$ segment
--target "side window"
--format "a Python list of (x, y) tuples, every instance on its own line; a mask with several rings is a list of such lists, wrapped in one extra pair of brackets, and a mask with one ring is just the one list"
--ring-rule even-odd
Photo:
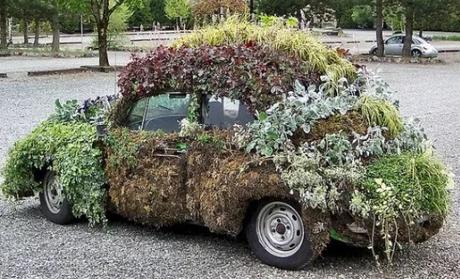
[(232, 100), (229, 98), (223, 97), (225, 98), (207, 97), (205, 101), (203, 116), (204, 125), (212, 127), (226, 129), (231, 128), (234, 124), (243, 125), (252, 122), (255, 118), (250, 112), (248, 108), (241, 102), (237, 100)]
[(180, 121), (187, 117), (187, 112), (190, 101), (190, 96), (185, 94), (173, 92), (156, 96), (150, 98), (148, 102), (145, 116), (143, 129), (149, 131), (154, 131), (161, 130), (167, 133), (180, 132)]
[(401, 44), (403, 41), (402, 37), (398, 36), (397, 37), (393, 37), (387, 40), (387, 44)]
[(145, 111), (148, 99), (149, 98), (145, 98), (143, 99), (138, 101), (135, 105), (131, 110), (128, 117), (127, 122), (127, 127), (131, 130), (138, 130), (142, 129), (143, 119), (144, 119)]

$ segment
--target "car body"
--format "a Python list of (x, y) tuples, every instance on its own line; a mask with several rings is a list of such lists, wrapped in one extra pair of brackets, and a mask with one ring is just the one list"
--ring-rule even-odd
[[(141, 98), (123, 108), (116, 105), (111, 114), (120, 114), (118, 122), (107, 132), (113, 137), (119, 135), (129, 138), (129, 146), (137, 140), (141, 142), (135, 164), (129, 164), (127, 159), (115, 164), (118, 150), (123, 146), (105, 146), (105, 170), (108, 183), (108, 210), (133, 222), (159, 227), (183, 223), (201, 224), (214, 232), (236, 237), (244, 232), (252, 250), (263, 262), (280, 268), (293, 269), (301, 268), (316, 258), (330, 241), (331, 231), (342, 236), (335, 238), (351, 245), (367, 247), (369, 229), (358, 224), (345, 212), (332, 216), (320, 210), (307, 207), (301, 204), (299, 195), (284, 184), (273, 163), (265, 160), (259, 161), (243, 150), (223, 151), (220, 145), (225, 143), (234, 126), (251, 123), (257, 117), (242, 101), (208, 95), (201, 97), (198, 119), (206, 131), (204, 139), (186, 140), (178, 136), (182, 121), (187, 118), (187, 112), (192, 100), (191, 94), (172, 91), (164, 91), (152, 96)], [(73, 221), (71, 206), (63, 196), (58, 177), (52, 170), (43, 175), (44, 190), (40, 195), (41, 206), (46, 217), (55, 223), (66, 224)], [(429, 231), (411, 239), (414, 243), (424, 241), (443, 224), (426, 218), (420, 223), (429, 221), (430, 225), (420, 228)], [(177, 146), (186, 145), (186, 149)]]
[[(412, 45), (411, 50), (412, 56), (416, 57), (429, 58), (434, 58), (438, 56), (438, 50), (430, 44), (424, 39), (417, 36), (413, 36), (412, 41)], [(394, 56), (401, 56), (402, 54), (405, 36), (406, 35), (400, 34), (396, 34), (385, 40), (385, 55)], [(372, 55), (376, 55), (377, 51), (377, 47), (375, 44), (371, 49), (369, 53)]]

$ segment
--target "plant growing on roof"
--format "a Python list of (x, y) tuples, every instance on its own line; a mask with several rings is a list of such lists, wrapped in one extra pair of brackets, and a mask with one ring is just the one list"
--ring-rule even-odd
[(319, 42), (310, 35), (304, 32), (278, 26), (274, 26), (266, 28), (252, 24), (243, 18), (235, 16), (218, 25), (206, 27), (191, 34), (183, 37), (174, 43), (175, 47), (185, 46), (194, 47), (198, 47), (203, 45), (220, 46), (224, 45), (255, 42), (262, 45), (267, 45), (280, 51), (291, 54), (311, 64), (312, 70), (317, 71), (322, 75), (328, 75), (332, 80), (337, 81), (343, 77), (350, 79), (356, 78), (356, 70), (352, 64), (339, 56), (336, 51), (328, 48)]

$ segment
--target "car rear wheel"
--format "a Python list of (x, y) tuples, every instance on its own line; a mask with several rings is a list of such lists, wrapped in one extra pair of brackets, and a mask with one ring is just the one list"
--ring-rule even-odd
[(313, 254), (312, 245), (304, 226), (301, 215), (297, 209), (288, 203), (280, 201), (268, 201), (260, 203), (255, 213), (252, 214), (246, 227), (246, 235), (249, 245), (256, 256), (263, 262), (269, 265), (285, 269), (299, 269), (305, 266), (313, 260)]
[(412, 57), (418, 58), (422, 56), (422, 54), (420, 50), (414, 49), (413, 51), (412, 49), (411, 55), (412, 53)]
[(63, 225), (68, 224), (74, 221), (74, 217), (72, 213), (72, 209), (70, 204), (65, 197), (63, 192), (63, 188), (59, 180), (59, 178), (54, 172), (50, 171), (45, 175), (43, 182), (43, 192), (40, 193), (39, 197), (42, 211), (45, 217), (52, 222)]

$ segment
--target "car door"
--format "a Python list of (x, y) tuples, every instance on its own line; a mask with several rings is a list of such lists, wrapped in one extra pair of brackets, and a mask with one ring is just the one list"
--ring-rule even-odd
[(189, 95), (176, 92), (166, 92), (159, 95), (142, 99), (136, 102), (129, 111), (124, 129), (117, 128), (109, 134), (109, 143), (106, 172), (109, 182), (109, 199), (113, 210), (123, 217), (136, 222), (161, 226), (183, 222), (187, 219), (186, 198), (186, 156), (181, 139), (178, 134), (180, 127), (179, 121), (187, 117), (188, 107), (191, 99)]
[(385, 54), (388, 55), (402, 55), (403, 43), (403, 36), (395, 36), (388, 39), (385, 44)]
[[(202, 99), (201, 110), (202, 124), (205, 130), (204, 134), (192, 143), (188, 152), (187, 167), (187, 207), (192, 220), (198, 223), (204, 224), (213, 231), (228, 232), (233, 230), (226, 226), (228, 218), (228, 211), (236, 212), (236, 209), (226, 211), (222, 211), (223, 206), (230, 199), (222, 200), (224, 195), (230, 194), (224, 186), (220, 184), (225, 175), (232, 175), (233, 171), (231, 166), (239, 168), (243, 165), (234, 166), (238, 163), (231, 159), (226, 152), (222, 152), (222, 145), (229, 144), (229, 137), (227, 137), (231, 132), (234, 125), (244, 125), (254, 120), (255, 118), (246, 105), (239, 101), (224, 97), (218, 97), (208, 96)], [(245, 157), (244, 151), (234, 150), (232, 155), (241, 158)], [(242, 155), (235, 155), (240, 151)]]

